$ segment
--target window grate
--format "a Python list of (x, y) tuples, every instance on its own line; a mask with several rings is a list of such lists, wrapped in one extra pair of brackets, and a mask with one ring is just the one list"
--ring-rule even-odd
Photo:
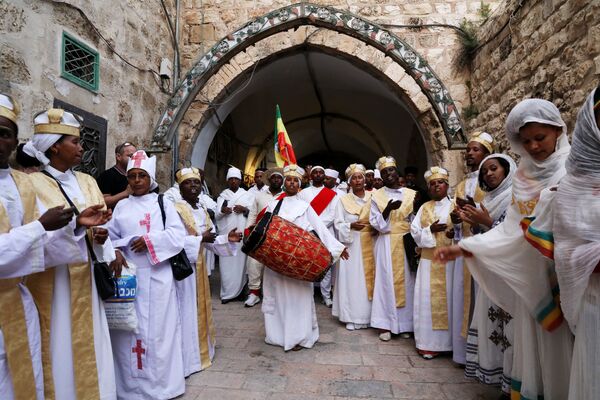
[(93, 49), (87, 46), (65, 32), (63, 32), (62, 41), (61, 76), (70, 81), (89, 90), (96, 92), (99, 86), (99, 53)]

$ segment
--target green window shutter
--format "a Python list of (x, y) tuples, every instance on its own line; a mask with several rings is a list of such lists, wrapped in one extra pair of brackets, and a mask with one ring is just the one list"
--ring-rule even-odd
[(97, 92), (99, 88), (99, 67), (100, 57), (98, 52), (86, 45), (67, 33), (63, 31), (62, 40), (61, 69), (61, 77), (66, 79), (86, 89)]

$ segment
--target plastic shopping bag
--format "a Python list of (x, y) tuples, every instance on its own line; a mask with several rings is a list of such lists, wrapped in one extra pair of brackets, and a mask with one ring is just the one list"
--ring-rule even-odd
[(123, 268), (121, 274), (117, 279), (117, 294), (105, 300), (105, 312), (109, 328), (110, 329), (129, 331), (137, 333), (138, 321), (135, 307), (136, 293), (137, 289), (136, 268), (132, 261), (127, 260), (128, 268)]

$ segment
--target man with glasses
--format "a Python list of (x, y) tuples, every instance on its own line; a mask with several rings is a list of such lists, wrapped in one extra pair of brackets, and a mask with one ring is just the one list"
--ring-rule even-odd
[(119, 201), (127, 197), (131, 194), (131, 190), (128, 185), (126, 174), (126, 170), (129, 159), (137, 150), (136, 146), (129, 142), (125, 142), (115, 147), (115, 156), (116, 162), (114, 166), (104, 171), (98, 176), (97, 181), (99, 187), (104, 196), (104, 200), (109, 208), (114, 208)]

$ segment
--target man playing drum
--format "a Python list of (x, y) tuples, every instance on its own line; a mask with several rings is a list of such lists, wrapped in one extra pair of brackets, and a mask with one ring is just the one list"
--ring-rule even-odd
[[(266, 343), (283, 347), (285, 351), (306, 348), (311, 348), (318, 339), (319, 333), (313, 295), (313, 283), (290, 278), (266, 268), (264, 272), (263, 283), (263, 301), (262, 308), (265, 318)], [(343, 244), (337, 241), (307, 202), (297, 197), (304, 171), (296, 165), (289, 165), (283, 169), (285, 197), (281, 200), (274, 200), (269, 204), (267, 211), (272, 213), (280, 201), (282, 202), (278, 214), (282, 218), (307, 231), (314, 231), (331, 254), (334, 262), (340, 258), (347, 259), (348, 253)]]

